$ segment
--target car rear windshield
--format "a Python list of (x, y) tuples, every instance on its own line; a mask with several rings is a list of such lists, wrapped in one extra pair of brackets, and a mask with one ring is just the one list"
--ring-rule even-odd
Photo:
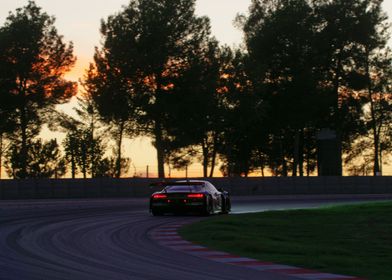
[(165, 191), (172, 192), (198, 192), (202, 191), (203, 187), (202, 185), (176, 185), (174, 186), (167, 186), (165, 189)]

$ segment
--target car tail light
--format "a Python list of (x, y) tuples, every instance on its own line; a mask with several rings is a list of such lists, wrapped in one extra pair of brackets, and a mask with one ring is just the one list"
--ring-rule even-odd
[(204, 198), (204, 194), (188, 194), (187, 197), (190, 198)]
[(163, 194), (155, 194), (157, 195), (153, 195), (153, 199), (163, 199), (167, 198), (167, 195)]

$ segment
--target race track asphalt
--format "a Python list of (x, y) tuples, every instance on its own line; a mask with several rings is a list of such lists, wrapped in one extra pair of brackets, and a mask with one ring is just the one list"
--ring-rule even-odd
[[(73, 280), (106, 279), (179, 279), (184, 280), (203, 279), (207, 280), (230, 279), (249, 279), (292, 280), (296, 278), (211, 261), (164, 247), (151, 238), (150, 232), (164, 224), (193, 222), (203, 218), (195, 216), (174, 216), (152, 217), (148, 212), (146, 199), (100, 199), (102, 200), (12, 201), (0, 201), (0, 280), (69, 279)], [(314, 207), (332, 203), (354, 202), (368, 200), (390, 199), (390, 197), (350, 198), (278, 198), (270, 199), (249, 197), (251, 198), (234, 198), (233, 212), (259, 211), (273, 209)]]

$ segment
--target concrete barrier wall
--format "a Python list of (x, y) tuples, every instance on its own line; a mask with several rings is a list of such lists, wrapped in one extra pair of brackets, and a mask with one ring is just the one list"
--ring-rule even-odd
[[(208, 180), (218, 187), (222, 187), (233, 195), (283, 195), (308, 194), (312, 195), (323, 194), (392, 194), (392, 176), (383, 176), (381, 177), (296, 177), (234, 178), (208, 178)], [(160, 190), (160, 187), (149, 187), (150, 183), (161, 181), (157, 179), (133, 178), (116, 179), (110, 178), (97, 178), (95, 179), (36, 179), (14, 180), (0, 180), (0, 199), (15, 199), (72, 198), (125, 197), (146, 197), (155, 191)]]

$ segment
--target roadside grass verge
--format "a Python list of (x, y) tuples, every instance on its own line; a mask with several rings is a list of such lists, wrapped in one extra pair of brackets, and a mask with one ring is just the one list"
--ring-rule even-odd
[(182, 228), (179, 232), (183, 238), (210, 248), (260, 260), (293, 265), (325, 272), (356, 276), (374, 280), (392, 280), (392, 202), (380, 202), (355, 205), (339, 206), (316, 209), (280, 211), (235, 215), (216, 216)]

